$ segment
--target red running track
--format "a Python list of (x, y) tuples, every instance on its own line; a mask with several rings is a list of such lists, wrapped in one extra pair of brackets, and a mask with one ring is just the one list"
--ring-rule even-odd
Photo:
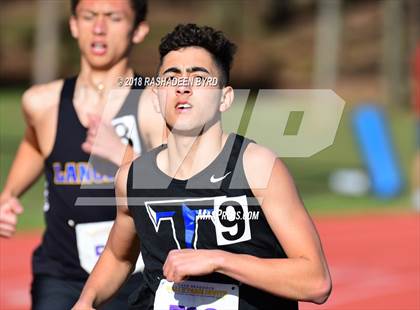
[[(328, 301), (323, 305), (316, 305), (302, 302), (299, 309), (306, 310), (310, 309), (375, 310), (420, 310), (420, 214), (406, 214), (404, 215), (376, 215), (330, 218), (320, 218), (315, 221), (320, 234), (328, 261), (333, 280), (333, 291)], [(30, 308), (29, 286), (31, 281), (30, 270), (30, 256), (33, 249), (38, 243), (40, 239), (39, 234), (27, 234), (20, 234), (9, 240), (0, 239), (0, 310), (26, 310)]]

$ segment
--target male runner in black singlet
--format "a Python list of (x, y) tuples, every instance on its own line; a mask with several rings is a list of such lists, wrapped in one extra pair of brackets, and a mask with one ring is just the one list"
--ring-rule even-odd
[[(234, 91), (228, 84), (230, 67), (235, 47), (222, 33), (209, 28), (190, 24), (178, 26), (162, 40), (160, 47), (161, 63), (158, 76), (174, 83), (161, 85), (156, 88), (159, 109), (164, 117), (169, 134), (167, 144), (144, 154), (130, 165), (122, 167), (118, 173), (116, 187), (118, 206), (117, 216), (107, 244), (84, 288), (81, 296), (73, 310), (92, 309), (100, 305), (116, 292), (130, 273), (140, 248), (145, 262), (144, 279), (131, 302), (139, 309), (248, 309), (298, 309), (298, 300), (320, 303), (325, 302), (331, 290), (331, 282), (327, 265), (316, 230), (299, 197), (287, 169), (273, 152), (239, 135), (223, 133), (221, 123), (221, 113), (227, 110), (233, 101)], [(217, 77), (219, 81), (217, 87), (199, 84), (210, 77)]]
[[(0, 236), (9, 237), (14, 233), (18, 214), (23, 211), (18, 198), (39, 176), (44, 169), (47, 184), (46, 189), (45, 214), (46, 228), (41, 245), (34, 252), (33, 258), (32, 309), (57, 310), (68, 309), (75, 303), (88, 276), (104, 246), (108, 233), (116, 214), (115, 205), (111, 204), (114, 196), (113, 183), (114, 174), (128, 146), (122, 140), (129, 141), (128, 153), (140, 153), (141, 149), (161, 144), (163, 126), (159, 127), (159, 115), (146, 105), (139, 106), (139, 91), (130, 91), (130, 87), (121, 88), (122, 99), (106, 103), (110, 90), (118, 87), (119, 80), (132, 78), (134, 73), (128, 62), (128, 56), (133, 44), (142, 42), (149, 30), (145, 19), (147, 8), (146, 0), (73, 0), (70, 27), (73, 37), (77, 39), (81, 54), (80, 72), (77, 77), (31, 87), (23, 96), (23, 109), (27, 125), (25, 135), (21, 143), (0, 198)], [(103, 309), (127, 309), (127, 295), (132, 291), (133, 284), (141, 280), (137, 273), (116, 298)], [(75, 205), (77, 197), (108, 197), (109, 206), (92, 206)], [(90, 153), (101, 159), (101, 170), (89, 162)], [(94, 143), (96, 133), (100, 127), (102, 140)], [(103, 128), (99, 126), (101, 116), (104, 123)], [(86, 184), (87, 189), (81, 189), (81, 183)]]

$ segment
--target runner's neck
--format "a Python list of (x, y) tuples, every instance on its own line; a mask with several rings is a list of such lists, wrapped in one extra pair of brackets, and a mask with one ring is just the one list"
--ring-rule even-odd
[(181, 134), (175, 134), (171, 133), (168, 138), (168, 146), (166, 150), (159, 155), (157, 161), (159, 168), (167, 174), (178, 179), (187, 179), (204, 169), (219, 155), (227, 139), (227, 135), (222, 130), (220, 123), (219, 123), (197, 136), (184, 136)]
[(94, 68), (88, 64), (86, 60), (82, 57), (81, 64), (81, 69), (78, 77), (78, 81), (84, 86), (88, 87), (102, 96), (107, 94), (109, 90), (114, 89), (120, 87), (119, 83), (121, 79), (133, 77), (134, 71), (128, 64), (128, 60), (129, 59), (125, 58), (120, 61), (107, 70)]

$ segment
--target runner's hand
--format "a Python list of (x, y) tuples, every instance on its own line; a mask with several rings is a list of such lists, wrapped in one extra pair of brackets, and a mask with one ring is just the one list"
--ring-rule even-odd
[(174, 250), (170, 251), (163, 267), (163, 274), (168, 281), (175, 282), (179, 282), (191, 276), (198, 276), (210, 274), (216, 271), (219, 265), (220, 251), (216, 250), (205, 250), (184, 249), (180, 250)]
[(119, 166), (121, 165), (126, 148), (126, 145), (123, 144), (120, 139), (116, 133), (112, 124), (108, 123), (101, 122), (100, 116), (94, 115), (89, 115), (89, 120), (87, 136), (85, 141), (82, 145), (83, 151), (87, 152), (108, 160)]
[(18, 199), (14, 197), (10, 197), (6, 199), (3, 199), (0, 203), (0, 237), (5, 237), (9, 238), (15, 233), (18, 215), (23, 212), (23, 208)]

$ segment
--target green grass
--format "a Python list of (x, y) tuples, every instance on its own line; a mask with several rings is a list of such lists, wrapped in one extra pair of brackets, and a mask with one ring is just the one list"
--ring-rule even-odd
[[(379, 200), (371, 195), (360, 197), (346, 197), (332, 193), (328, 187), (328, 180), (330, 173), (337, 169), (344, 168), (361, 168), (362, 164), (358, 154), (357, 147), (351, 133), (348, 119), (350, 110), (349, 104), (347, 105), (333, 145), (313, 156), (308, 158), (288, 158), (284, 159), (295, 180), (306, 206), (312, 213), (319, 214), (356, 213), (392, 210), (408, 210), (410, 206), (408, 189), (400, 197), (389, 200)], [(0, 93), (0, 187), (3, 188), (6, 176), (19, 142), (23, 134), (24, 124), (20, 109), (20, 99), (23, 89), (2, 89)], [(410, 114), (406, 111), (396, 109), (389, 111), (392, 134), (406, 179), (407, 185), (410, 171), (410, 162), (413, 150), (414, 130)], [(43, 224), (42, 212), (43, 198), (43, 177), (23, 196), (22, 201), (26, 210), (19, 220), (18, 229), (28, 229), (41, 228)], [(238, 123), (233, 119), (241, 114), (240, 107), (235, 107), (224, 117), (227, 125), (234, 128)], [(271, 105), (259, 106), (267, 122), (276, 121), (277, 116)], [(272, 136), (262, 133), (258, 141), (262, 144), (269, 143)]]

